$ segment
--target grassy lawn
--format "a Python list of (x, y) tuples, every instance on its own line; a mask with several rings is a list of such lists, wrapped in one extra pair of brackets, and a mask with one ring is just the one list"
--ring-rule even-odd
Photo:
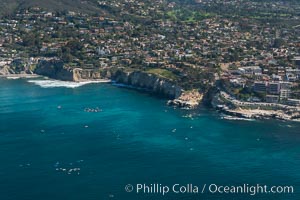
[(174, 20), (180, 20), (184, 22), (193, 22), (200, 21), (206, 18), (212, 17), (214, 15), (210, 13), (198, 12), (194, 11), (190, 11), (178, 9), (179, 10), (176, 10), (168, 11), (167, 14), (168, 17)]
[(176, 80), (178, 78), (174, 73), (170, 71), (165, 69), (154, 68), (146, 70), (147, 73), (149, 73), (157, 75), (157, 76), (171, 80)]

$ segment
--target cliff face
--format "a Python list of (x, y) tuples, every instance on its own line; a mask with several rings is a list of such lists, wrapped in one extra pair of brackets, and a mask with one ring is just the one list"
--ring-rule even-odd
[(6, 61), (6, 64), (0, 66), (0, 75), (4, 75), (6, 76), (14, 74), (32, 74), (31, 66), (27, 63), (26, 59), (17, 58), (11, 61)]
[(46, 61), (43, 60), (39, 62), (34, 72), (39, 75), (47, 76), (47, 77), (60, 80), (67, 81), (74, 81), (73, 74), (73, 70), (69, 68), (65, 67), (64, 68), (64, 63), (61, 61), (54, 60)]
[(86, 80), (107, 79), (111, 79), (117, 82), (135, 87), (142, 88), (151, 92), (171, 98), (176, 98), (180, 96), (182, 92), (182, 88), (170, 81), (159, 77), (153, 74), (138, 71), (128, 72), (121, 69), (116, 70), (108, 69), (99, 71), (99, 70), (75, 68), (65, 67), (62, 61), (56, 60), (52, 60), (48, 61), (40, 61), (35, 70), (35, 73), (41, 75), (49, 77), (55, 79), (66, 81), (75, 81), (77, 82)]
[[(167, 97), (174, 100), (169, 101), (169, 104), (181, 107), (191, 108), (195, 108), (203, 101), (201, 100), (210, 102), (210, 98), (207, 97), (207, 93), (201, 93), (197, 90), (188, 91), (184, 91), (183, 88), (178, 85), (174, 82), (170, 80), (160, 77), (157, 75), (141, 71), (135, 71), (129, 72), (124, 69), (116, 68), (89, 69), (75, 68), (66, 66), (62, 61), (55, 59), (49, 60), (40, 60), (38, 64), (33, 68), (35, 74), (45, 76), (54, 79), (65, 81), (73, 81), (77, 82), (104, 79), (109, 79), (126, 85), (144, 89), (150, 92)], [(0, 75), (16, 73), (10, 66), (0, 68)], [(24, 73), (28, 73), (25, 70)]]
[(16, 73), (8, 66), (2, 66), (4, 67), (0, 67), (0, 75), (8, 75)]
[(170, 81), (157, 77), (156, 75), (150, 74), (143, 72), (138, 71), (130, 72), (126, 72), (122, 70), (119, 70), (112, 75), (112, 79), (118, 83), (120, 83), (136, 87), (143, 88), (151, 92), (165, 96), (171, 98), (175, 98), (179, 97), (182, 92), (182, 88), (178, 86)]
[(40, 61), (36, 68), (34, 72), (37, 74), (49, 77), (50, 78), (66, 81), (73, 81), (78, 82), (88, 80), (94, 80), (98, 79), (105, 78), (105, 77), (101, 75), (100, 71), (96, 69), (88, 69), (74, 68), (66, 66), (65, 66), (63, 62), (58, 60), (44, 60)]
[(80, 68), (77, 68), (73, 69), (73, 81), (80, 82), (78, 81), (90, 80), (94, 80), (103, 78), (100, 72), (96, 70), (84, 70)]

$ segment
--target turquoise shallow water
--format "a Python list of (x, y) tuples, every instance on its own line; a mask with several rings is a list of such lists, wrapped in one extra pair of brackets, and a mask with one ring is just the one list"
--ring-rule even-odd
[[(165, 105), (166, 100), (133, 90), (121, 88), (108, 84), (98, 84), (86, 85), (76, 88), (43, 88), (23, 80), (0, 80), (0, 200), (91, 200), (114, 199), (128, 200), (143, 199), (276, 199), (288, 200), (300, 198), (300, 124), (276, 121), (233, 121), (221, 120), (215, 112), (204, 108), (194, 111), (174, 109)], [(228, 185), (254, 184), (279, 185), (294, 185), (295, 194), (284, 194), (251, 196), (221, 194), (192, 194), (144, 195), (124, 192), (125, 185), (139, 183), (172, 185), (176, 183), (184, 185), (191, 183), (195, 185), (211, 184)], [(104, 111), (97, 113), (84, 112), (85, 107), (99, 107)], [(192, 114), (192, 118), (185, 116)]]

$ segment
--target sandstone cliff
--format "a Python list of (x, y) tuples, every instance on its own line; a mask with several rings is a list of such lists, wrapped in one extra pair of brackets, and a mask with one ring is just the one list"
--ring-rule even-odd
[(74, 68), (76, 69), (73, 69), (73, 81), (80, 82), (80, 81), (89, 80), (98, 80), (104, 78), (101, 74), (99, 70), (91, 70), (78, 68)]
[[(210, 102), (210, 98), (208, 96), (209, 92), (200, 93), (199, 90), (184, 91), (183, 88), (174, 81), (157, 75), (152, 73), (148, 73), (143, 71), (128, 71), (128, 69), (114, 68), (89, 69), (75, 68), (65, 65), (61, 60), (57, 59), (42, 59), (44, 60), (39, 60), (38, 64), (31, 68), (25, 67), (21, 68), (17, 67), (23, 70), (22, 73), (32, 73), (32, 71), (36, 74), (48, 77), (54, 79), (65, 81), (73, 81), (77, 82), (104, 79), (110, 79), (115, 82), (138, 88), (144, 89), (152, 93), (164, 96), (173, 100), (169, 101), (169, 105), (174, 105), (179, 107), (192, 108), (196, 108), (202, 101), (206, 102)], [(7, 66), (0, 69), (0, 75), (15, 74), (19, 74), (22, 72), (20, 70), (16, 70), (11, 66)]]
[(155, 75), (144, 72), (139, 71), (127, 72), (123, 69), (101, 69), (103, 70), (95, 69), (89, 69), (73, 68), (65, 66), (64, 63), (58, 60), (41, 60), (38, 64), (34, 72), (37, 74), (49, 77), (50, 78), (66, 81), (76, 81), (76, 82), (88, 80), (107, 79), (112, 79), (113, 81), (135, 87), (142, 88), (151, 92), (171, 98), (176, 98), (180, 96), (182, 92), (182, 88), (177, 85), (171, 81), (166, 79), (161, 78)]
[(16, 73), (10, 68), (10, 67), (6, 65), (7, 66), (0, 67), (0, 75), (8, 75)]
[(112, 75), (112, 79), (118, 83), (120, 83), (140, 88), (143, 88), (151, 92), (171, 98), (176, 98), (180, 96), (182, 92), (182, 88), (174, 83), (168, 80), (159, 77), (153, 74), (151, 74), (144, 72), (139, 71), (127, 72), (123, 70), (118, 70)]
[(58, 60), (41, 60), (36, 67), (35, 71), (34, 71), (36, 74), (46, 76), (50, 78), (66, 81), (73, 81), (78, 82), (88, 80), (96, 80), (100, 79), (105, 78), (105, 77), (101, 75), (100, 71), (97, 69), (88, 69), (74, 68), (66, 66), (62, 61)]
[(47, 76), (47, 77), (60, 80), (67, 81), (74, 81), (73, 76), (73, 71), (71, 68), (65, 67), (63, 62), (58, 60), (41, 60), (38, 64), (34, 72), (39, 75)]

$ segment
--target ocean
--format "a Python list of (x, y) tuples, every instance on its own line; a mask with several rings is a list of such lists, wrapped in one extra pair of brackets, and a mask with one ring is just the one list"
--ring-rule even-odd
[[(217, 112), (204, 107), (194, 110), (175, 109), (166, 105), (167, 100), (147, 93), (106, 83), (80, 84), (48, 80), (23, 79), (11, 80), (0, 78), (0, 200), (99, 200), (110, 199), (127, 200), (150, 199), (154, 200), (167, 199), (197, 200), (204, 199), (260, 199), (287, 200), (300, 198), (300, 123), (270, 120), (254, 121), (224, 120)], [(268, 186), (293, 186), (294, 194), (270, 193), (265, 194), (241, 193), (227, 193), (222, 190), (213, 192), (215, 186), (257, 186), (258, 184)], [(169, 192), (164, 194), (158, 189), (167, 188)], [(188, 190), (196, 187), (200, 188), (198, 192)], [(138, 186), (144, 188), (137, 191)], [(182, 185), (182, 191), (178, 191)]]

